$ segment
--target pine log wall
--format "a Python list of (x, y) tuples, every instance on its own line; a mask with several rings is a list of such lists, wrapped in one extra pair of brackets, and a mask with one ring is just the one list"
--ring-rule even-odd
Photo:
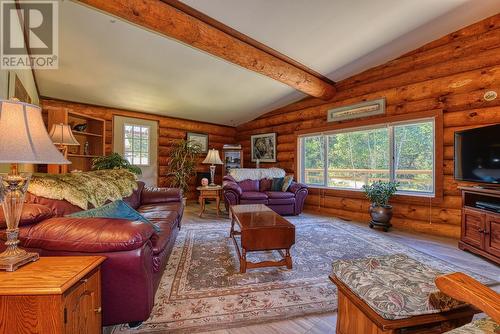
[[(453, 177), (453, 148), (454, 132), (462, 129), (492, 124), (500, 122), (500, 98), (487, 103), (483, 98), (484, 93), (490, 89), (500, 93), (500, 13), (434, 41), (398, 58), (337, 83), (337, 94), (327, 102), (318, 99), (308, 98), (268, 113), (255, 120), (237, 127), (237, 141), (243, 145), (245, 162), (250, 162), (250, 135), (271, 132), (277, 132), (277, 164), (260, 164), (265, 167), (280, 166), (290, 173), (296, 173), (296, 131), (308, 130), (312, 132), (327, 125), (326, 118), (328, 109), (377, 98), (385, 97), (387, 102), (386, 115), (393, 115), (432, 110), (442, 110), (444, 114), (444, 156), (442, 172), (436, 177), (444, 179), (444, 196), (441, 202), (428, 200), (418, 204), (405, 201), (395, 202), (393, 224), (396, 228), (458, 238), (460, 234), (461, 210), (461, 199), (458, 184)], [(368, 208), (369, 202), (357, 196), (344, 195), (334, 190), (311, 189), (306, 204), (306, 209), (352, 220), (369, 221)]]
[[(41, 104), (44, 111), (52, 110), (61, 111), (65, 109), (106, 120), (106, 127), (105, 150), (106, 154), (110, 154), (113, 150), (112, 137), (113, 139), (112, 131), (113, 127), (112, 122), (114, 115), (152, 120), (158, 122), (159, 135), (158, 152), (158, 186), (169, 186), (169, 181), (166, 176), (170, 150), (173, 144), (181, 139), (186, 139), (187, 132), (205, 133), (209, 135), (209, 148), (214, 148), (222, 152), (222, 146), (225, 144), (231, 144), (235, 142), (235, 127), (224, 126), (182, 119), (166, 117), (145, 113), (117, 109), (51, 99), (43, 98)], [(208, 165), (201, 164), (206, 154), (201, 154), (198, 160), (197, 171), (208, 172)], [(190, 180), (190, 189), (188, 194), (188, 198), (192, 199), (196, 197), (195, 182), (195, 176)], [(221, 185), (221, 179), (222, 167), (217, 165), (216, 174), (216, 182)]]

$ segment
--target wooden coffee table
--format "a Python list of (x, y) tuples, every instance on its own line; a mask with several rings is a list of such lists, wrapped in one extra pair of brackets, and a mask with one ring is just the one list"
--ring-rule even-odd
[[(290, 253), (290, 248), (295, 242), (295, 226), (266, 206), (262, 204), (251, 204), (249, 205), (234, 205), (230, 207), (231, 216), (232, 218), (230, 236), (233, 240), (235, 245), (240, 263), (240, 272), (245, 273), (247, 268), (273, 267), (284, 266), (292, 270), (292, 259)], [(277, 250), (283, 258), (278, 261), (264, 261), (256, 263), (247, 261), (246, 256), (248, 252), (263, 251), (269, 251), (272, 250)], [(241, 250), (236, 237), (236, 236), (240, 236)], [(235, 224), (239, 225), (239, 231), (235, 231)]]

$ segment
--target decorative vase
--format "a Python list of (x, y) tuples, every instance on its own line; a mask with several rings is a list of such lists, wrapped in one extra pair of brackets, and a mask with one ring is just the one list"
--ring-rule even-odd
[(201, 185), (204, 187), (208, 186), (209, 182), (210, 181), (206, 178), (202, 178), (201, 181)]
[(386, 233), (392, 225), (391, 225), (390, 221), (393, 215), (392, 206), (388, 205), (384, 206), (376, 205), (372, 203), (369, 209), (370, 215), (372, 220), (369, 224), (369, 227), (372, 228), (376, 226), (382, 227)]

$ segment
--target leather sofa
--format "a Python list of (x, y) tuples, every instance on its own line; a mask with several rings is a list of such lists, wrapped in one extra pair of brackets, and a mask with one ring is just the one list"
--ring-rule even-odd
[[(122, 323), (138, 323), (148, 319), (153, 306), (154, 297), (180, 227), (183, 211), (182, 193), (179, 189), (169, 188), (146, 189), (143, 182), (138, 182), (138, 189), (129, 197), (124, 200), (159, 228), (159, 233), (148, 223), (130, 221), (122, 219), (96, 218), (72, 218), (63, 216), (81, 209), (65, 201), (48, 199), (27, 194), (27, 203), (23, 212), (23, 218), (19, 233), (20, 246), (25, 249), (38, 252), (42, 256), (60, 256), (101, 255), (107, 258), (102, 265), (102, 318), (104, 326)], [(30, 223), (29, 218), (48, 208), (52, 217), (38, 222)]]
[(280, 215), (298, 215), (302, 212), (305, 200), (308, 194), (308, 189), (306, 185), (295, 182), (291, 184), (286, 192), (278, 191), (271, 191), (272, 185), (272, 179), (249, 180), (249, 179), (238, 182), (230, 175), (226, 175), (223, 179), (223, 191), (226, 208), (230, 205), (245, 204), (264, 204)]

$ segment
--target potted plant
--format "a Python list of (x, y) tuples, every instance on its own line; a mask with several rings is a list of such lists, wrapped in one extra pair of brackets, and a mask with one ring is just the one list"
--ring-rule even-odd
[[(172, 187), (180, 188), (184, 194), (187, 194), (189, 187), (188, 183), (190, 178), (195, 175), (196, 169), (197, 158), (200, 153), (202, 153), (202, 149), (200, 144), (191, 140), (179, 140), (172, 148), (170, 155), (170, 159), (167, 166), (167, 176), (171, 177), (171, 181), (170, 183)], [(186, 199), (184, 196), (184, 202)]]
[(393, 215), (392, 206), (388, 204), (390, 199), (395, 193), (399, 184), (398, 182), (392, 182), (377, 181), (369, 185), (364, 185), (363, 188), (365, 194), (371, 203), (369, 210), (372, 219), (368, 226), (371, 228), (378, 226), (382, 227), (386, 233), (391, 226), (390, 221)]
[(92, 165), (91, 169), (94, 170), (117, 169), (125, 169), (137, 175), (141, 175), (142, 173), (141, 169), (138, 167), (129, 163), (129, 161), (123, 158), (120, 154), (116, 153), (112, 153), (111, 155), (94, 158), (92, 161)]

